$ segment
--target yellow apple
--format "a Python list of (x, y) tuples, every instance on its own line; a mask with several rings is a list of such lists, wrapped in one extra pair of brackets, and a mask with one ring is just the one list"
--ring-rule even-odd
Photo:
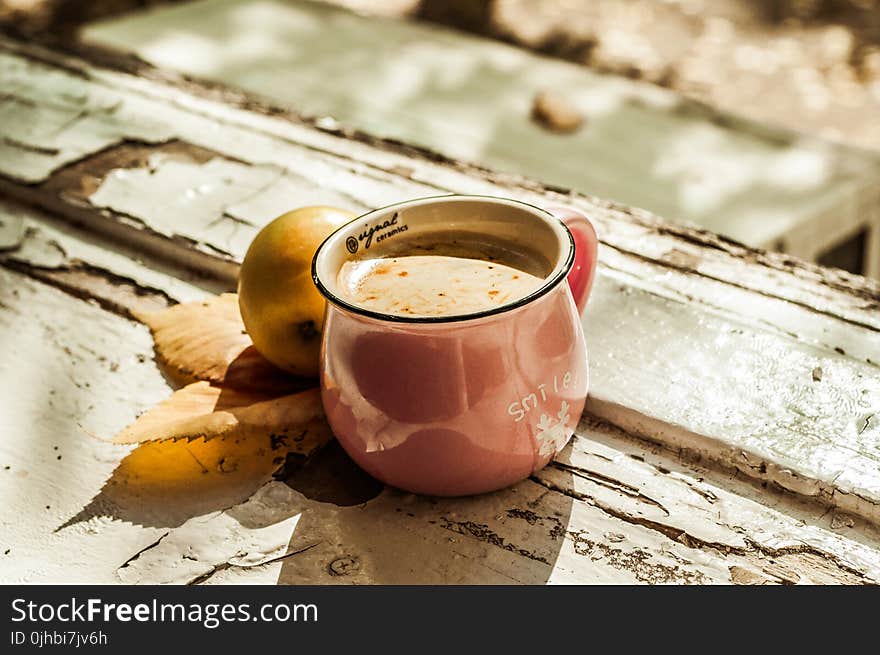
[(283, 214), (268, 224), (256, 235), (247, 252), (241, 266), (238, 285), (239, 303), (242, 319), (256, 349), (273, 364), (291, 373), (302, 376), (316, 376), (319, 369), (319, 352), (325, 305), (325, 301), (314, 285), (311, 275), (311, 262), (315, 252), (324, 239), (337, 228), (353, 219), (356, 215), (346, 210), (324, 206), (308, 206)]

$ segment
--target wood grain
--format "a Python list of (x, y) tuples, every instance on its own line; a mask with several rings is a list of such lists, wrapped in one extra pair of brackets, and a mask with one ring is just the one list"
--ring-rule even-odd
[[(362, 475), (342, 453), (323, 455), (312, 469), (292, 462), (265, 486), (251, 461), (246, 478), (213, 478), (202, 496), (187, 494), (191, 480), (206, 476), (196, 461), (208, 462), (209, 452), (173, 453), (162, 467), (174, 476), (156, 488), (130, 477), (144, 462), (161, 463), (170, 453), (143, 453), (93, 439), (89, 434), (111, 434), (171, 391), (154, 362), (148, 330), (129, 318), (142, 305), (204, 296), (202, 289), (55, 227), (52, 219), (28, 209), (1, 204), (0, 341), (17, 345), (0, 367), (3, 386), (16, 389), (3, 413), (0, 483), (5, 556), (0, 557), (0, 578), (5, 582), (251, 583), (646, 582), (725, 583), (880, 582), (880, 532), (862, 519), (744, 481), (739, 476), (678, 459), (603, 422), (583, 420), (572, 443), (554, 465), (512, 489), (478, 498), (440, 500), (411, 496), (359, 481)], [(88, 266), (91, 275), (58, 280), (47, 274), (75, 262)], [(316, 485), (309, 477), (333, 470)]]
[[(67, 151), (65, 130), (36, 132), (32, 144), (54, 143), (57, 154), (41, 156), (43, 182), (23, 185), (8, 177), (4, 185), (11, 195), (39, 205), (168, 263), (200, 268), (231, 282), (249, 237), (270, 218), (296, 204), (327, 202), (362, 209), (412, 197), (452, 192), (512, 196), (535, 204), (568, 203), (588, 213), (602, 235), (602, 278), (584, 319), (595, 355), (591, 407), (600, 416), (679, 451), (689, 452), (876, 520), (878, 516), (878, 426), (870, 418), (878, 408), (875, 353), (880, 351), (879, 283), (813, 266), (786, 256), (759, 252), (703, 231), (666, 224), (646, 212), (490, 172), (356, 134), (351, 135), (274, 117), (224, 96), (219, 103), (203, 92), (98, 68), (83, 61), (7, 42), (0, 63), (16, 90), (5, 101), (13, 112), (23, 97), (52, 111), (89, 112), (89, 120), (109, 120), (117, 143), (84, 155), (77, 146)], [(824, 364), (840, 372), (817, 388), (809, 373)], [(631, 297), (644, 298), (646, 311), (662, 316), (663, 332), (656, 332), (657, 320), (643, 320)], [(767, 369), (768, 356), (776, 359), (788, 352), (787, 366)], [(18, 167), (12, 152), (0, 162), (0, 173)], [(728, 374), (731, 351), (738, 355), (736, 381)], [(804, 419), (822, 427), (815, 435), (803, 434)], [(138, 125), (131, 135), (116, 135), (117, 125)], [(675, 349), (675, 361), (662, 356), (666, 345)], [(111, 114), (90, 107), (114, 106)], [(663, 395), (672, 380), (674, 393)], [(819, 397), (822, 405), (805, 407)]]
[[(1, 561), (4, 580), (259, 581), (510, 581), (877, 581), (875, 528), (861, 520), (878, 521), (878, 353), (880, 292), (876, 282), (750, 249), (703, 231), (667, 224), (648, 213), (482, 169), (325, 124), (319, 127), (214, 89), (132, 75), (6, 41), (0, 63), (11, 93), (0, 101), (2, 112), (47, 112), (0, 154), (0, 186), (8, 197), (52, 211), (54, 219), (20, 205), (0, 204), (4, 343), (17, 343), (17, 356), (4, 362), (3, 374), (16, 392), (7, 398), (25, 413), (4, 412), (3, 454), (22, 477), (9, 479), (2, 519), (17, 559)], [(475, 499), (435, 502), (385, 491), (356, 505), (335, 505), (293, 490), (298, 474), (271, 484), (250, 502), (253, 480), (216, 497), (226, 505), (196, 504), (139, 517), (117, 509), (133, 499), (114, 495), (115, 519), (100, 494), (127, 453), (112, 445), (80, 449), (76, 426), (91, 403), (87, 429), (120, 427), (170, 390), (153, 363), (147, 330), (126, 318), (139, 311), (199, 297), (231, 285), (246, 237), (277, 213), (307, 202), (337, 202), (357, 210), (411, 197), (456, 191), (515, 197), (537, 204), (568, 203), (590, 214), (601, 235), (600, 279), (585, 317), (593, 371), (589, 411), (605, 423), (586, 422), (558, 464), (509, 491)], [(49, 449), (15, 434), (58, 435), (77, 457), (74, 482), (61, 475)], [(74, 405), (45, 405), (46, 383), (21, 375), (45, 360), (52, 362), (51, 377)], [(59, 511), (21, 527), (14, 518), (63, 497)], [(211, 516), (215, 526), (196, 544), (184, 525)], [(178, 569), (187, 540), (198, 553), (195, 563)], [(97, 130), (87, 148), (67, 131)], [(57, 558), (62, 551), (79, 559), (67, 569)], [(129, 363), (111, 372), (112, 353)], [(386, 526), (387, 538), (376, 539), (375, 525)], [(240, 561), (238, 543), (254, 557)], [(655, 451), (634, 433), (663, 446)], [(230, 532), (230, 516), (243, 527)], [(82, 123), (75, 107), (90, 115)]]
[[(312, 116), (331, 116), (347, 125), (438, 151), (450, 156), (641, 207), (675, 221), (689, 221), (756, 246), (775, 248), (780, 240), (787, 252), (811, 258), (864, 225), (880, 225), (880, 215), (871, 221), (861, 207), (876, 206), (880, 159), (868, 153), (823, 142), (789, 129), (764, 127), (718, 111), (656, 86), (607, 75), (510, 46), (415, 21), (387, 20), (341, 10), (324, 3), (232, 0), (199, 0), (148, 12), (135, 13), (87, 26), (82, 35), (89, 42), (116, 48), (167, 69), (232, 86)], [(548, 96), (567, 107), (571, 126), (583, 124), (576, 133), (560, 137), (537, 125), (530, 115)], [(246, 23), (247, 30), (229, 28)]]

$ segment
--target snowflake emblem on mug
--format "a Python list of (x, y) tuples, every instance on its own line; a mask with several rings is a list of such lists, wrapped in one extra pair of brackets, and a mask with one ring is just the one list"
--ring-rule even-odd
[(539, 446), (539, 454), (543, 456), (552, 455), (561, 450), (567, 441), (568, 433), (566, 425), (570, 419), (569, 410), (569, 405), (567, 401), (563, 400), (556, 415), (556, 421), (546, 414), (542, 413), (538, 422), (536, 438)]

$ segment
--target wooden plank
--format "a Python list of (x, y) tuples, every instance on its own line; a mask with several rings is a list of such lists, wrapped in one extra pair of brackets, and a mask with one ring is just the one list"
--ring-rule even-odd
[[(605, 242), (638, 257), (739, 286), (857, 323), (866, 322), (873, 328), (880, 327), (875, 298), (880, 291), (880, 283), (842, 272), (811, 266), (787, 255), (755, 251), (708, 232), (671, 225), (644, 211), (516, 177), (496, 173), (428, 151), (380, 139), (340, 126), (334, 119), (323, 118), (310, 121), (289, 111), (264, 105), (245, 95), (220, 87), (206, 87), (124, 59), (89, 50), (83, 54), (117, 68), (131, 68), (138, 76), (120, 75), (86, 64), (80, 60), (17, 44), (7, 44), (13, 50), (103, 84), (133, 94), (132, 102), (141, 102), (144, 96), (161, 101), (130, 117), (141, 122), (150, 110), (168, 115), (168, 119), (195, 129), (185, 129), (189, 143), (212, 145), (212, 140), (204, 138), (223, 127), (223, 144), (213, 141), (228, 157), (271, 163), (300, 172), (314, 166), (323, 176), (314, 181), (335, 188), (329, 177), (332, 169), (361, 195), (377, 171), (390, 172), (394, 183), (415, 182), (420, 184), (386, 194), (385, 199), (407, 193), (447, 193), (504, 194), (528, 201), (570, 203), (588, 212), (602, 230)], [(305, 159), (301, 150), (293, 145), (335, 156), (328, 162), (309, 153)], [(760, 266), (742, 268), (743, 258)], [(193, 114), (207, 119), (194, 123)], [(173, 110), (181, 107), (189, 111), (178, 113)]]
[(145, 267), (136, 251), (30, 209), (0, 199), (0, 261), (8, 268), (25, 272), (30, 276), (75, 294), (83, 287), (89, 287), (89, 299), (115, 312), (128, 315), (129, 311), (158, 309), (179, 302), (193, 301), (226, 290), (226, 286), (185, 268), (166, 266)]
[[(127, 257), (124, 248), (103, 249), (90, 234), (85, 241), (70, 227), (3, 201), (0, 207), (0, 339), (6, 346), (0, 368), (0, 383), (6, 391), (0, 416), (0, 496), (4, 499), (0, 525), (0, 580), (6, 582), (116, 582), (115, 570), (129, 555), (159, 538), (161, 529), (127, 524), (99, 513), (64, 528), (65, 524), (89, 503), (131, 449), (100, 442), (89, 435), (114, 433), (171, 391), (153, 362), (152, 341), (146, 328), (98, 308), (110, 307), (122, 315), (134, 309), (149, 309), (206, 296), (207, 291), (160, 270), (149, 269)], [(87, 299), (79, 300), (56, 289)]]
[[(294, 464), (263, 487), (260, 476), (231, 480), (196, 499), (178, 486), (168, 492), (108, 493), (135, 451), (89, 438), (89, 433), (113, 432), (170, 390), (151, 359), (151, 342), (145, 328), (124, 317), (138, 305), (199, 297), (204, 290), (55, 227), (52, 220), (20, 207), (0, 205), (4, 239), (0, 264), (0, 340), (17, 345), (0, 364), (0, 384), (18, 391), (6, 397), (0, 433), (0, 527), (0, 578), (3, 582), (250, 583), (613, 583), (880, 583), (880, 530), (859, 518), (825, 510), (791, 495), (767, 491), (726, 472), (684, 462), (603, 422), (583, 421), (574, 440), (554, 465), (510, 490), (473, 498), (432, 500), (383, 488), (371, 481), (334, 447), (321, 452), (312, 463)], [(92, 275), (56, 279), (46, 274), (80, 262)], [(23, 227), (13, 239), (13, 223)]]
[(140, 412), (169, 393), (167, 385), (151, 360), (151, 339), (147, 330), (8, 270), (0, 268), (0, 330), (5, 347), (0, 372), (4, 388), (2, 419), (0, 494), (2, 500), (0, 578), (5, 582), (112, 582), (114, 569), (124, 561), (115, 559), (127, 547), (135, 551), (154, 541), (161, 532), (150, 528), (131, 530), (125, 525), (99, 516), (61, 531), (55, 531), (87, 505), (128, 449), (102, 444), (87, 435), (117, 431)]
[[(25, 185), (14, 180), (15, 158), (0, 159), (6, 192), (132, 244), (152, 243), (150, 252), (168, 260), (191, 262), (193, 250), (231, 282), (248, 236), (273, 215), (305, 202), (339, 202), (357, 210), (415, 196), (454, 192), (509, 196), (537, 204), (566, 203), (584, 210), (595, 222), (602, 238), (600, 283), (584, 319), (590, 338), (594, 370), (589, 411), (689, 456), (702, 457), (877, 521), (879, 440), (877, 354), (880, 349), (880, 284), (841, 272), (814, 267), (787, 256), (755, 251), (706, 232), (667, 224), (645, 212), (496, 173), (322, 123), (317, 127), (221, 89), (204, 89), (191, 83), (158, 81), (159, 73), (146, 69), (138, 78), (7, 41), (0, 66), (22, 95), (39, 105), (57, 103), (59, 87), (80, 98), (113, 97), (114, 121), (151, 126), (166, 139), (160, 146), (123, 137), (118, 144), (60, 168), (46, 160), (42, 182)], [(244, 165), (267, 184), (247, 186), (234, 180)], [(201, 182), (183, 189), (165, 167)], [(65, 158), (63, 130), (54, 142)]]
[[(5, 583), (119, 583), (118, 570), (134, 555), (186, 520), (242, 502), (271, 477), (272, 468), (261, 476), (251, 467), (247, 476), (221, 474), (190, 464), (190, 478), (165, 479), (166, 474), (152, 467), (167, 467), (173, 463), (157, 449), (143, 446), (134, 449), (100, 441), (89, 435), (111, 435), (171, 392), (152, 358), (152, 342), (148, 329), (9, 269), (0, 266), (0, 338), (9, 345), (0, 364), (0, 382), (10, 393), (4, 394), (0, 424), (0, 495), (4, 498), (0, 515), (0, 578)], [(190, 495), (149, 483), (151, 475), (189, 487)], [(204, 446), (196, 442), (176, 455), (203, 456)], [(175, 463), (176, 470), (191, 460)], [(216, 483), (205, 486), (208, 477)]]
[[(788, 252), (812, 257), (836, 241), (832, 228), (851, 229), (864, 223), (861, 200), (876, 202), (880, 159), (869, 154), (821, 142), (783, 129), (760, 128), (744, 120), (714, 112), (669, 91), (635, 81), (597, 74), (585, 68), (451, 30), (416, 23), (363, 16), (320, 3), (234, 0), (202, 0), (112, 18), (84, 29), (85, 40), (134, 54), (156, 65), (242, 89), (308, 115), (329, 116), (358, 129), (430, 148), (446, 155), (648, 209), (671, 220), (690, 221), (754, 246), (776, 248), (779, 241)], [(561, 94), (586, 121), (574, 135), (550, 134), (529, 120), (533, 97), (546, 88)], [(814, 251), (803, 249), (804, 234), (809, 234)]]

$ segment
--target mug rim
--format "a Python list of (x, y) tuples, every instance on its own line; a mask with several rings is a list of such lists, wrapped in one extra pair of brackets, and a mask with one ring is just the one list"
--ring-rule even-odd
[[(573, 235), (563, 221), (545, 209), (521, 200), (497, 196), (474, 194), (447, 194), (410, 199), (394, 203), (365, 212), (340, 226), (324, 239), (317, 249), (312, 259), (311, 274), (313, 282), (321, 295), (329, 302), (351, 313), (380, 321), (407, 324), (436, 324), (465, 322), (502, 314), (523, 307), (553, 290), (560, 282), (565, 280), (573, 265), (575, 253), (575, 243)], [(370, 310), (350, 302), (334, 293), (322, 282), (318, 272), (318, 263), (324, 249), (337, 235), (354, 223), (375, 214), (383, 214), (396, 207), (427, 201), (455, 200), (464, 199), (490, 201), (499, 204), (518, 204), (538, 213), (541, 217), (561, 227), (568, 240), (567, 253), (561, 266), (557, 263), (553, 272), (540, 287), (528, 294), (510, 303), (484, 310), (462, 314), (430, 316), (411, 316), (391, 314)]]

